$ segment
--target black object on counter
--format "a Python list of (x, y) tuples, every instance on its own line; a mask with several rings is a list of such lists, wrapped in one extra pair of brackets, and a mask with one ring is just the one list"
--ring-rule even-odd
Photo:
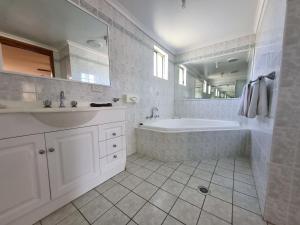
[(112, 107), (112, 103), (92, 103), (91, 102), (90, 107)]

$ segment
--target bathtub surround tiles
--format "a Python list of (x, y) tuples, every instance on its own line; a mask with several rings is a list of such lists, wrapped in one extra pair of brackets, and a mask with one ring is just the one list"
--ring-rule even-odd
[[(100, 102), (111, 101), (113, 97), (121, 97), (128, 92), (139, 96), (141, 100), (140, 103), (134, 105), (126, 104), (128, 108), (126, 117), (127, 121), (126, 128), (128, 155), (136, 151), (134, 127), (148, 115), (152, 106), (158, 106), (161, 118), (169, 118), (173, 116), (174, 94), (174, 56), (168, 52), (169, 56), (169, 81), (156, 78), (153, 75), (153, 44), (160, 45), (152, 40), (109, 4), (109, 1), (101, 0), (75, 0), (71, 1), (107, 22), (109, 27), (110, 78), (111, 80), (111, 87), (97, 86), (92, 85), (66, 81), (37, 78), (0, 73), (0, 101), (4, 100), (34, 102), (40, 105), (43, 100), (48, 98), (57, 103), (59, 92), (64, 90), (66, 98), (66, 104), (72, 100), (76, 100), (79, 102)], [(123, 104), (122, 102), (117, 104)]]
[(236, 130), (214, 131), (189, 132), (175, 133), (169, 133), (152, 131), (139, 128), (136, 129), (137, 141), (137, 149), (138, 153), (160, 160), (166, 161), (191, 160), (214, 159), (225, 157), (245, 156), (249, 154), (246, 150), (246, 141), (249, 130)]
[(240, 103), (240, 99), (183, 99), (175, 98), (175, 116), (182, 118), (198, 118), (211, 119), (220, 120), (239, 121), (240, 119), (238, 115), (238, 111)]
[[(229, 188), (223, 183), (217, 185), (213, 179), (216, 174), (217, 169), (222, 175), (229, 167), (233, 174), (241, 172), (250, 177), (252, 176), (248, 158), (223, 158), (219, 160), (166, 162), (156, 160), (140, 154), (135, 154), (128, 157), (126, 168), (136, 168), (135, 173), (125, 171), (119, 174), (93, 190), (85, 194), (64, 207), (63, 207), (36, 224), (65, 224), (80, 225), (84, 224), (107, 225), (115, 224), (120, 225), (132, 224), (137, 225), (223, 225), (268, 225), (262, 219), (257, 198), (241, 193), (232, 186)], [(159, 164), (159, 168), (152, 168), (150, 176), (157, 174), (162, 171), (169, 171), (165, 168), (170, 168), (171, 173), (162, 175), (165, 179), (161, 184), (155, 185), (148, 182), (148, 178), (143, 178), (138, 186), (132, 190), (123, 185), (130, 177), (134, 177), (136, 173), (139, 174), (153, 164)], [(204, 166), (209, 166), (213, 167), (210, 178), (205, 177), (209, 192), (206, 196), (198, 190), (198, 186), (202, 185), (201, 178), (196, 178), (201, 172), (205, 173)], [(174, 180), (176, 172), (182, 174), (180, 181)], [(238, 182), (233, 175), (229, 180), (233, 184)], [(192, 180), (197, 180), (194, 186), (188, 186)], [(251, 189), (256, 190), (253, 184)], [(189, 181), (186, 185), (185, 179)], [(140, 164), (142, 160), (145, 164)], [(239, 170), (242, 166), (243, 171)]]

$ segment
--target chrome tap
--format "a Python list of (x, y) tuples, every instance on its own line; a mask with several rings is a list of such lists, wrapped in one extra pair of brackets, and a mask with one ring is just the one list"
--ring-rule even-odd
[(65, 91), (61, 91), (60, 94), (60, 103), (59, 107), (62, 108), (64, 108), (65, 107), (64, 102), (65, 99), (64, 92)]
[(159, 109), (157, 107), (153, 107), (151, 110), (151, 115), (146, 117), (146, 119), (159, 118), (158, 111), (159, 113)]

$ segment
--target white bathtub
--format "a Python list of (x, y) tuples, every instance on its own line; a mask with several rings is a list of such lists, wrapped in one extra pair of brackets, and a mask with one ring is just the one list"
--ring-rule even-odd
[(246, 142), (249, 131), (242, 128), (238, 122), (234, 121), (206, 120), (208, 119), (193, 119), (187, 118), (185, 119), (169, 119), (146, 121), (136, 129), (137, 147), (137, 152), (150, 157), (165, 161), (198, 160), (240, 156), (246, 154)]
[(175, 133), (184, 132), (211, 131), (220, 130), (234, 130), (241, 129), (239, 122), (235, 121), (210, 120), (208, 119), (199, 119), (183, 118), (181, 119), (174, 119), (154, 120), (150, 120), (143, 123), (144, 124), (140, 126), (140, 128), (154, 131), (165, 132)]

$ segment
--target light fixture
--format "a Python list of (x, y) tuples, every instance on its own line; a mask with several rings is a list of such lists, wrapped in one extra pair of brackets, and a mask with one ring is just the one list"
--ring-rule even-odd
[(102, 44), (99, 40), (95, 40), (91, 39), (92, 40), (87, 40), (86, 42), (90, 47), (95, 48), (102, 48), (103, 46), (103, 42)]
[(186, 8), (186, 0), (181, 0), (182, 2), (182, 7), (183, 9)]
[(228, 58), (227, 61), (228, 62), (230, 63), (235, 62), (239, 60), (238, 58)]

